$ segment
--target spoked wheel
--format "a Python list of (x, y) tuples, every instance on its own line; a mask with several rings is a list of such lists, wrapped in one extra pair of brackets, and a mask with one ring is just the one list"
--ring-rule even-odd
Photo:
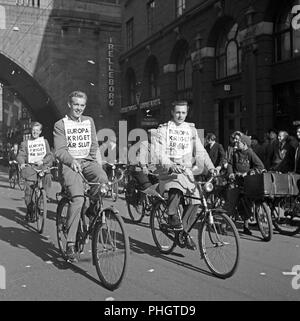
[(67, 259), (66, 255), (67, 235), (67, 215), (69, 204), (69, 200), (66, 198), (62, 198), (59, 202), (57, 207), (56, 218), (57, 239), (59, 248), (62, 255), (64, 259)]
[(232, 220), (225, 214), (221, 212), (213, 212), (213, 221), (210, 221), (208, 217), (206, 217), (200, 227), (198, 234), (198, 241), (201, 254), (212, 273), (218, 277), (225, 279), (233, 275), (237, 268), (239, 261), (239, 234)]
[(161, 253), (167, 254), (171, 253), (174, 249), (176, 245), (174, 232), (168, 231), (168, 216), (166, 212), (167, 206), (166, 208), (166, 203), (162, 201), (158, 201), (154, 206), (152, 211), (150, 215), (150, 226), (154, 242)]
[(119, 186), (118, 181), (114, 181), (116, 182), (112, 182), (111, 189), (111, 196), (113, 201), (116, 202), (118, 198), (118, 192)]
[(21, 191), (23, 191), (25, 188), (25, 179), (20, 175), (19, 177), (18, 184)]
[(281, 234), (291, 236), (295, 235), (300, 232), (300, 203), (299, 199), (292, 196), (286, 197), (281, 199), (276, 205), (272, 207), (272, 217), (274, 226)]
[(138, 191), (135, 181), (131, 180), (128, 184), (126, 188), (125, 195), (126, 202), (129, 215), (133, 222), (137, 223), (141, 222), (145, 214), (144, 209), (144, 203), (146, 199), (146, 196)]
[(34, 217), (36, 221), (38, 233), (42, 234), (43, 232), (46, 218), (47, 214), (47, 199), (45, 190), (43, 190), (35, 189), (34, 194), (35, 205), (34, 208)]
[(129, 244), (129, 240), (121, 217), (111, 209), (108, 208), (103, 211), (95, 226), (92, 241), (92, 246), (93, 262), (96, 267), (97, 273), (101, 281), (106, 288), (110, 290), (113, 290), (119, 287), (126, 273), (130, 251)]
[(264, 241), (270, 241), (272, 237), (273, 233), (273, 227), (271, 215), (271, 211), (267, 203), (265, 202), (259, 202), (255, 204), (255, 215), (258, 226), (259, 229), (262, 235)]
[(9, 179), (10, 186), (13, 190), (14, 189), (16, 184), (16, 176), (14, 175), (13, 174), (10, 180)]

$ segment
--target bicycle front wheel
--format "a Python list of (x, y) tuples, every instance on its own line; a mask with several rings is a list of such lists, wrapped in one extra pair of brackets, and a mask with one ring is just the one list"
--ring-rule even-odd
[(47, 212), (47, 199), (45, 190), (43, 190), (35, 189), (34, 193), (34, 198), (35, 202), (34, 211), (35, 211), (34, 216), (36, 220), (37, 228), (38, 232), (41, 234), (43, 233)]
[(214, 212), (212, 222), (207, 215), (199, 228), (198, 237), (199, 246), (201, 254), (212, 273), (218, 277), (225, 279), (233, 275), (238, 267), (239, 259), (239, 234), (233, 222), (225, 213), (219, 212)]
[(166, 212), (166, 203), (162, 201), (158, 201), (155, 205), (150, 215), (150, 226), (154, 242), (161, 253), (167, 254), (171, 253), (174, 249), (176, 245), (174, 232), (170, 232), (168, 229), (168, 216)]
[(272, 239), (273, 231), (273, 227), (271, 215), (271, 211), (269, 207), (266, 202), (260, 202), (255, 204), (255, 212), (256, 220), (258, 224), (258, 227), (262, 235), (264, 241), (269, 241)]
[(57, 208), (56, 215), (56, 219), (57, 239), (59, 248), (62, 255), (64, 259), (67, 259), (66, 253), (67, 237), (67, 224), (69, 201), (67, 198), (63, 197), (59, 202)]
[(96, 267), (97, 273), (101, 281), (106, 288), (110, 290), (114, 290), (119, 287), (126, 274), (130, 250), (129, 245), (129, 241), (122, 218), (110, 208), (106, 208), (101, 214), (101, 218), (97, 222), (94, 229), (92, 240), (92, 246), (93, 262)]

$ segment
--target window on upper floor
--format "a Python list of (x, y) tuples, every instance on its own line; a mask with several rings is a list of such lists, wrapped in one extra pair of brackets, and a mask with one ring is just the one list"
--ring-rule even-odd
[(128, 105), (132, 105), (136, 103), (136, 78), (135, 73), (132, 69), (128, 69), (127, 73), (126, 74), (126, 80), (127, 90), (126, 88), (127, 96), (127, 103)]
[(148, 86), (148, 93), (149, 99), (153, 99), (159, 97), (160, 95), (160, 88), (158, 83), (159, 75), (159, 68), (157, 60), (154, 56), (151, 56), (148, 60), (146, 66), (146, 75)]
[(192, 74), (193, 70), (192, 65), (192, 61), (191, 61), (189, 49), (187, 45), (185, 45), (180, 52), (177, 58), (176, 67), (176, 69), (177, 99), (184, 99), (188, 101), (192, 101)]
[(133, 17), (126, 22), (126, 38), (127, 50), (131, 49), (133, 47), (133, 43), (134, 27), (134, 22)]
[(147, 25), (148, 35), (151, 35), (153, 33), (154, 29), (154, 22), (155, 16), (156, 2), (155, 0), (151, 0), (147, 2)]
[(181, 16), (184, 12), (186, 8), (186, 0), (175, 0), (176, 2), (176, 17), (177, 17)]
[(291, 6), (287, 6), (282, 12), (279, 16), (275, 24), (274, 36), (275, 46), (275, 61), (280, 61), (290, 59), (294, 57), (300, 56), (300, 29), (294, 30), (292, 27), (292, 20), (295, 14), (292, 14), (292, 7), (298, 4), (298, 0), (295, 0)]
[(0, 5), (0, 29), (6, 29), (6, 12), (5, 7), (4, 7)]
[(216, 47), (216, 78), (219, 79), (233, 75), (241, 71), (241, 51), (239, 35), (238, 24), (236, 23), (230, 26), (231, 27), (224, 30), (219, 36)]

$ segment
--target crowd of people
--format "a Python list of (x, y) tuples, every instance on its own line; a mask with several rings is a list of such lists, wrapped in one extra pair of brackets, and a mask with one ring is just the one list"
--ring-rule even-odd
[[(195, 244), (187, 232), (193, 219), (197, 212), (199, 192), (195, 184), (195, 175), (203, 174), (208, 175), (216, 175), (221, 172), (226, 173), (229, 179), (235, 179), (251, 172), (258, 173), (265, 169), (282, 173), (293, 172), (300, 173), (300, 153), (299, 149), (300, 133), (300, 125), (296, 130), (296, 138), (291, 137), (286, 131), (282, 130), (278, 132), (272, 129), (266, 134), (263, 143), (254, 135), (247, 135), (239, 131), (232, 132), (229, 145), (226, 149), (219, 143), (214, 133), (208, 133), (205, 138), (206, 143), (202, 144), (194, 124), (186, 122), (189, 107), (187, 101), (176, 101), (172, 104), (170, 121), (160, 125), (155, 129), (148, 131), (148, 137), (146, 141), (141, 141), (139, 151), (136, 156), (136, 161), (130, 161), (134, 168), (132, 173), (141, 189), (146, 189), (154, 183), (153, 178), (149, 173), (155, 171), (161, 193), (168, 192), (167, 216), (169, 228), (183, 230), (187, 235), (187, 246), (195, 250)], [(53, 132), (54, 138), (54, 148), (52, 153), (48, 142), (42, 135), (42, 124), (35, 121), (32, 125), (32, 133), (31, 138), (21, 143), (20, 150), (16, 145), (9, 157), (11, 164), (19, 164), (22, 175), (25, 179), (25, 201), (27, 209), (26, 218), (30, 213), (30, 186), (37, 180), (36, 171), (31, 167), (42, 168), (51, 167), (54, 162), (59, 165), (60, 177), (71, 198), (68, 214), (67, 231), (67, 256), (70, 261), (76, 260), (75, 239), (83, 202), (84, 186), (80, 173), (90, 182), (97, 182), (106, 183), (111, 175), (109, 165), (118, 161), (118, 151), (116, 139), (109, 139), (107, 143), (106, 155), (101, 155), (93, 118), (83, 115), (87, 102), (87, 94), (76, 90), (69, 95), (67, 103), (67, 115), (55, 123)], [(237, 204), (243, 181), (228, 190), (226, 200), (226, 209), (231, 212)], [(183, 195), (189, 195), (196, 198), (184, 207), (184, 212), (182, 218), (177, 211)], [(251, 234), (248, 224), (251, 212), (243, 214), (244, 224), (244, 234)], [(47, 194), (51, 186), (51, 174), (44, 176), (43, 183)], [(94, 204), (90, 203), (86, 211), (87, 216), (94, 216)], [(103, 157), (110, 160), (103, 163)], [(91, 193), (97, 193), (92, 187)], [(108, 158), (113, 155), (113, 159)]]

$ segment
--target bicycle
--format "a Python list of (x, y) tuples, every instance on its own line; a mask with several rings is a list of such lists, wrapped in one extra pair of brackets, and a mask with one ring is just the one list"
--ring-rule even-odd
[(110, 195), (113, 201), (115, 202), (118, 200), (119, 188), (119, 182), (123, 179), (124, 171), (120, 170), (121, 169), (117, 166), (123, 166), (123, 164), (113, 164), (106, 161), (104, 161), (111, 169), (111, 174), (109, 178), (108, 188), (109, 186), (108, 193)]
[(250, 210), (252, 215), (249, 219), (249, 225), (253, 226), (257, 225), (260, 232), (263, 240), (267, 242), (271, 240), (273, 235), (272, 220), (271, 212), (269, 207), (265, 200), (266, 199), (252, 199), (246, 196), (244, 192), (244, 189), (241, 185), (241, 181), (247, 174), (236, 173), (235, 178), (227, 180), (223, 177), (222, 183), (219, 187), (218, 193), (214, 194), (215, 200), (211, 203), (215, 206), (220, 206), (224, 207), (226, 200), (225, 193), (228, 188), (239, 188), (240, 195), (237, 206), (232, 214), (232, 219), (236, 222), (243, 219), (241, 213), (246, 212), (246, 213)]
[[(76, 236), (75, 248), (77, 253), (78, 259), (90, 237), (92, 240), (92, 261), (96, 268), (97, 273), (101, 281), (107, 289), (113, 290), (119, 287), (126, 274), (130, 250), (129, 245), (129, 239), (122, 219), (117, 210), (113, 206), (102, 209), (103, 205), (103, 197), (107, 194), (108, 190), (107, 184), (95, 183), (88, 182), (80, 172), (86, 188), (83, 196), (84, 200), (83, 206), (81, 210), (80, 219)], [(68, 260), (66, 254), (67, 232), (67, 213), (71, 197), (65, 192), (58, 204), (56, 221), (58, 245), (64, 259)], [(87, 199), (94, 201), (95, 205), (94, 211), (95, 215), (87, 224), (85, 211)], [(97, 185), (97, 194), (94, 196), (89, 193), (89, 188), (94, 185)]]
[[(227, 278), (233, 275), (238, 267), (239, 259), (239, 235), (234, 224), (227, 214), (225, 210), (221, 208), (212, 208), (208, 206), (207, 197), (213, 191), (215, 178), (211, 177), (207, 182), (197, 182), (196, 185), (200, 192), (200, 198), (184, 195), (183, 200), (190, 198), (200, 200), (202, 204), (199, 204), (197, 213), (193, 222), (187, 232), (183, 230), (176, 230), (169, 228), (167, 221), (168, 220), (167, 209), (167, 200), (161, 196), (156, 203), (150, 215), (150, 225), (153, 238), (156, 245), (159, 251), (164, 254), (168, 254), (172, 252), (177, 245), (182, 248), (187, 247), (187, 239), (191, 230), (197, 225), (198, 231), (198, 242), (201, 256), (205, 261), (208, 267), (213, 274), (220, 278)], [(180, 219), (182, 219), (181, 211), (179, 207), (178, 211)]]
[(10, 186), (13, 190), (15, 187), (17, 183), (21, 191), (23, 191), (25, 187), (24, 185), (25, 181), (21, 174), (20, 168), (17, 161), (10, 161), (9, 164), (10, 168), (9, 171), (12, 171), (12, 175), (10, 179), (9, 180)]
[(37, 231), (41, 234), (43, 233), (45, 222), (47, 215), (47, 198), (46, 193), (43, 186), (43, 177), (51, 171), (54, 167), (47, 168), (43, 169), (39, 169), (32, 167), (37, 174), (37, 179), (31, 187), (32, 190), (31, 195), (30, 202), (28, 206), (30, 207), (28, 221), (31, 223), (36, 223), (37, 227)]
[[(149, 189), (154, 189), (158, 184), (154, 184), (150, 187), (145, 190), (141, 190), (137, 181), (133, 176), (129, 174), (128, 182), (125, 189), (125, 198), (129, 215), (134, 223), (140, 223), (145, 216), (149, 216), (156, 198), (152, 195), (148, 193)], [(157, 177), (157, 175), (150, 172), (148, 174), (154, 177)]]

